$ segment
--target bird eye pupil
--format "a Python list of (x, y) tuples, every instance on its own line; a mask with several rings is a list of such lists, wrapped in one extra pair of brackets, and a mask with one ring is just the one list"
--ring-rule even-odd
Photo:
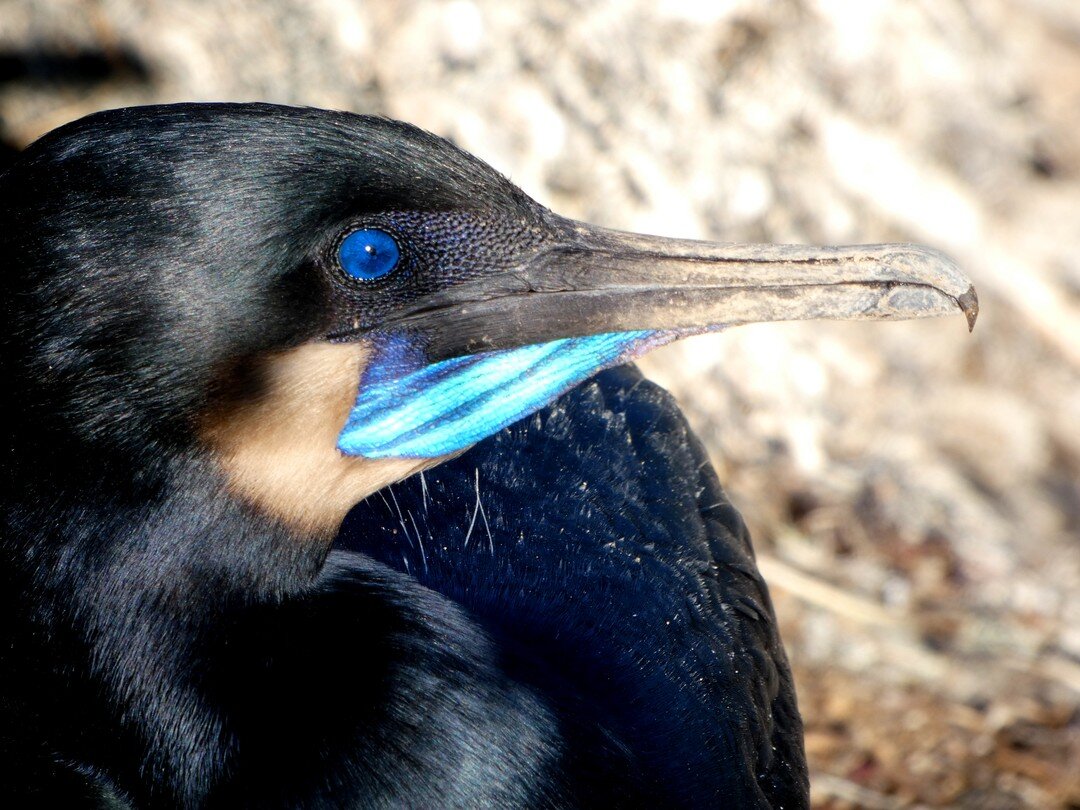
[(338, 251), (340, 264), (345, 273), (353, 278), (368, 281), (383, 277), (389, 273), (398, 265), (400, 258), (400, 250), (397, 243), (391, 235), (385, 231), (377, 229), (361, 229), (351, 233), (342, 241)]

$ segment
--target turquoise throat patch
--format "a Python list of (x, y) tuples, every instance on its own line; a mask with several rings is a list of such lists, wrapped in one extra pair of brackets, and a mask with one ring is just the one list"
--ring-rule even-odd
[(340, 435), (337, 446), (345, 454), (376, 458), (398, 457), (434, 458), (460, 451), (541, 408), (598, 371), (629, 361), (679, 336), (674, 332), (653, 330), (611, 333), (567, 339), (452, 359), (410, 370), (402, 368), (400, 344), (377, 348), (363, 373), (358, 398)]

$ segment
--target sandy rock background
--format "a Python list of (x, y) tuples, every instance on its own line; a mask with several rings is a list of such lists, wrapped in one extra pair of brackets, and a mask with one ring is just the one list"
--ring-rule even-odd
[(961, 318), (894, 324), (790, 324), (747, 327), (669, 347), (643, 363), (648, 373), (677, 393), (754, 532), (762, 569), (770, 582), (798, 680), (817, 807), (1077, 808), (1080, 801), (1080, 5), (1071, 0), (542, 0), (538, 2), (379, 0), (0, 0), (0, 139), (14, 150), (56, 125), (102, 107), (175, 100), (267, 100), (383, 113), (418, 123), (479, 154), (558, 212), (615, 227), (681, 236), (739, 240), (840, 243), (922, 241), (952, 252), (979, 287), (983, 316), (970, 337)]

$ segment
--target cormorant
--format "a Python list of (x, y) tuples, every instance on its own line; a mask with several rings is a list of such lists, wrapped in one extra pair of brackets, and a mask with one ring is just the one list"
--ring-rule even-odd
[(412, 126), (381, 118), (259, 104), (185, 104), (104, 111), (60, 128), (31, 145), (0, 177), (0, 259), (3, 276), (2, 642), (0, 646), (0, 755), (7, 806), (258, 807), (799, 807), (808, 804), (800, 721), (770, 602), (743, 525), (671, 399), (628, 367), (605, 371), (681, 335), (755, 320), (906, 317), (977, 308), (970, 284), (943, 256), (911, 245), (832, 248), (720, 245), (617, 233), (556, 217), (479, 160)]

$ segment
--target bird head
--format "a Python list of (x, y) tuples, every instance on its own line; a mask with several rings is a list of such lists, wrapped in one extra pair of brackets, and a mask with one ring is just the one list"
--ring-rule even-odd
[(963, 310), (973, 324), (977, 306), (970, 282), (942, 254), (909, 244), (836, 248), (718, 244), (627, 234), (563, 219), (540, 205), (487, 165), (431, 133), (384, 118), (267, 105), (193, 104), (122, 109), (96, 114), (52, 132), (30, 147), (1, 178), (0, 222), (7, 320), (3, 363), (11, 460), (63, 477), (130, 470), (151, 479), (180, 453), (211, 458), (230, 494), (288, 526), (331, 534), (353, 503), (386, 485), (451, 456), (552, 400), (591, 374), (684, 335), (750, 322), (812, 318), (908, 318)]

